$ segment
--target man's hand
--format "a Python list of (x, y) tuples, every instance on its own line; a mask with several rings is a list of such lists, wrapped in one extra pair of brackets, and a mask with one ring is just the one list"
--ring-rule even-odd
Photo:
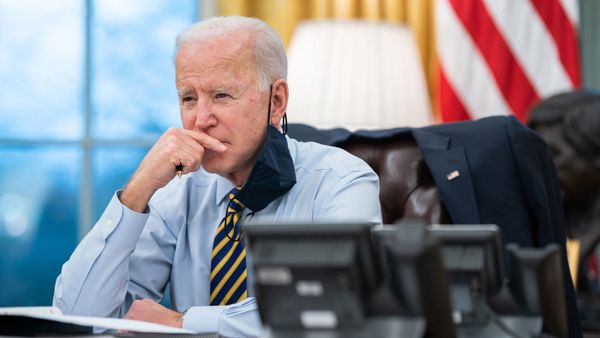
[(181, 328), (183, 323), (182, 318), (182, 314), (178, 312), (169, 309), (149, 299), (142, 300), (135, 300), (127, 314), (123, 317), (126, 319), (138, 320), (160, 324)]
[(139, 212), (143, 212), (154, 192), (167, 184), (175, 176), (177, 164), (183, 166), (183, 174), (196, 171), (201, 167), (205, 148), (220, 152), (226, 151), (226, 146), (218, 140), (202, 132), (177, 128), (169, 128), (159, 139), (147, 154), (143, 160), (120, 196), (121, 203), (130, 209)]

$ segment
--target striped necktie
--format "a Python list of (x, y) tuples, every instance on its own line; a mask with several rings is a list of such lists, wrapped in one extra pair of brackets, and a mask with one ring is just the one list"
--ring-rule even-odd
[(244, 205), (235, 198), (240, 189), (234, 187), (228, 194), (229, 200), (225, 217), (221, 222), (216, 232), (214, 241), (211, 261), (210, 290), (210, 305), (224, 305), (233, 304), (247, 298), (247, 287), (246, 250), (244, 242), (241, 239), (240, 227), (237, 225), (241, 215)]

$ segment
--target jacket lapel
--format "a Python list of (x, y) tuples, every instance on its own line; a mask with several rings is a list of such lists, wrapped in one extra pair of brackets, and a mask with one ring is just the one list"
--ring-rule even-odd
[(455, 224), (480, 224), (481, 220), (474, 190), (471, 174), (463, 146), (450, 148), (450, 137), (438, 135), (422, 129), (413, 129), (412, 134), (418, 145), (422, 155), (434, 179), (437, 188), (448, 210), (452, 219)]

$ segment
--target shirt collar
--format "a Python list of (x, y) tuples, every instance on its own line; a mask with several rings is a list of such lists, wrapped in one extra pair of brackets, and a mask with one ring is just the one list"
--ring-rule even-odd
[(217, 180), (217, 186), (215, 198), (215, 205), (220, 205), (227, 197), (227, 195), (234, 186), (234, 184), (230, 181), (222, 176), (216, 175), (217, 177), (216, 182)]
[(291, 138), (287, 135), (285, 135), (286, 139), (287, 139), (287, 143), (290, 154), (291, 157), (294, 164), (295, 166), (297, 162), (296, 154), (297, 156), (297, 147), (296, 140)]

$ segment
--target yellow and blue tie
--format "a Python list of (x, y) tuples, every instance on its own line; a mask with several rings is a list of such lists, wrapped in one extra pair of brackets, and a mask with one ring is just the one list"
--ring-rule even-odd
[(211, 261), (210, 290), (210, 305), (224, 305), (233, 304), (247, 298), (247, 287), (246, 250), (244, 242), (241, 239), (241, 233), (238, 224), (244, 205), (236, 199), (236, 195), (239, 189), (234, 187), (229, 193), (229, 202), (227, 208), (226, 215), (220, 224), (216, 232), (214, 241)]

